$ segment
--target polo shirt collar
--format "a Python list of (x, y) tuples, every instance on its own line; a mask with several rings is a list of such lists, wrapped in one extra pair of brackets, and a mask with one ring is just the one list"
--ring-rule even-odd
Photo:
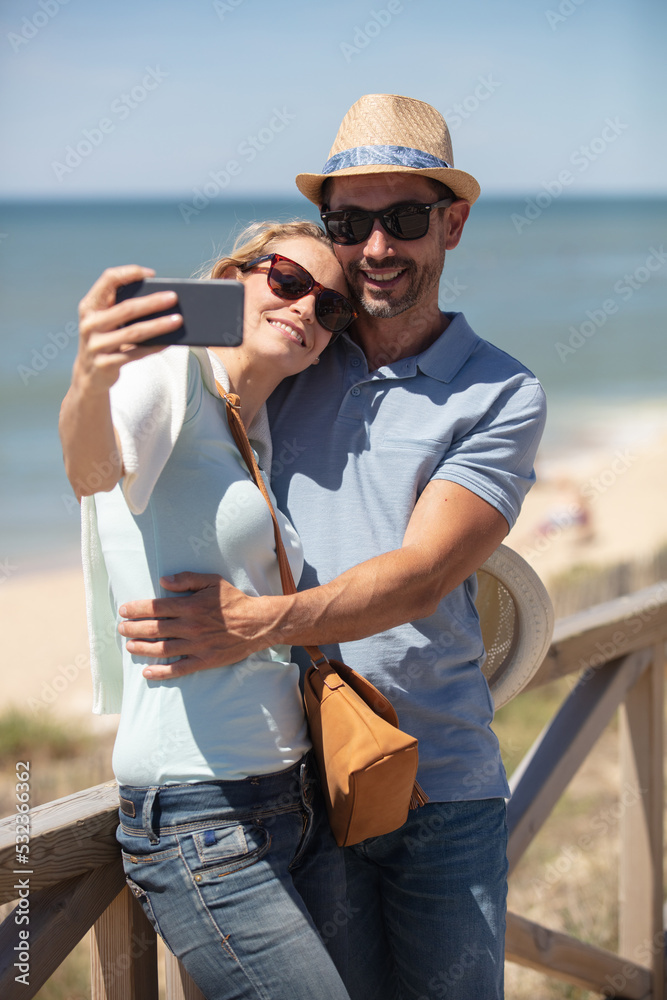
[[(385, 367), (393, 374), (404, 377), (416, 374), (417, 369), (426, 375), (444, 383), (451, 382), (475, 349), (480, 339), (470, 327), (462, 313), (446, 313), (450, 320), (448, 327), (428, 349), (420, 354), (394, 363)], [(339, 339), (348, 352), (352, 352), (365, 360), (362, 349), (345, 332)]]
[(470, 327), (462, 313), (446, 313), (450, 320), (448, 327), (434, 343), (416, 359), (417, 366), (421, 372), (443, 383), (450, 383), (472, 354), (479, 342), (479, 338)]

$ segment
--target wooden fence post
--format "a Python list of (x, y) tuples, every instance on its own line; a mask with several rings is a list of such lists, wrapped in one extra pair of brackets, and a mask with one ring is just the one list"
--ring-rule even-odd
[(157, 940), (155, 932), (129, 889), (125, 887), (96, 922), (91, 930), (91, 1000), (158, 1000), (157, 956)]
[(656, 643), (651, 665), (629, 691), (620, 715), (621, 785), (620, 803), (619, 942), (620, 954), (650, 967), (653, 972), (652, 1000), (664, 1000), (663, 857), (663, 774), (664, 652), (663, 643)]

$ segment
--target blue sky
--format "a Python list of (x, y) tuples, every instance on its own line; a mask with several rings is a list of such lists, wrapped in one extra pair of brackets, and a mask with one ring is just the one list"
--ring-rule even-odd
[[(456, 165), (476, 175), (485, 194), (532, 194), (569, 172), (568, 193), (667, 193), (667, 142), (664, 124), (664, 42), (667, 23), (664, 0), (516, 0), (454, 4), (441, 0), (300, 0), (172, 0), (101, 3), (79, 0), (4, 0), (0, 17), (0, 125), (4, 148), (0, 170), (0, 197), (189, 196), (216, 173), (230, 198), (247, 193), (295, 194), (294, 174), (321, 168), (345, 110), (363, 93), (403, 93), (432, 103), (450, 120)], [(225, 170), (231, 160), (239, 166), (231, 174)]]

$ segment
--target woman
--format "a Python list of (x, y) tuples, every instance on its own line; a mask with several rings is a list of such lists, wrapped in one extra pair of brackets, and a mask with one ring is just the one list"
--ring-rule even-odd
[[(61, 416), (61, 435), (68, 477), (82, 501), (83, 540), (96, 712), (122, 712), (112, 762), (120, 787), (120, 840), (128, 883), (155, 927), (207, 997), (346, 998), (347, 993), (315, 927), (321, 927), (340, 968), (345, 962), (335, 909), (345, 905), (341, 863), (325, 824), (311, 762), (296, 667), (286, 646), (269, 648), (235, 665), (159, 684), (142, 677), (143, 662), (117, 645), (117, 609), (124, 601), (149, 593), (160, 596), (159, 578), (186, 568), (218, 573), (249, 594), (281, 593), (271, 516), (234, 443), (216, 383), (241, 397), (241, 412), (264, 470), (270, 468), (270, 442), (263, 403), (282, 378), (317, 362), (332, 333), (346, 328), (354, 317), (343, 276), (323, 232), (312, 223), (262, 224), (213, 267), (211, 277), (239, 278), (245, 285), (244, 338), (240, 348), (142, 348), (143, 340), (179, 326), (179, 317), (141, 318), (174, 305), (174, 294), (160, 293), (115, 304), (116, 288), (152, 273), (136, 266), (107, 270), (80, 303), (80, 346)], [(285, 517), (277, 514), (295, 578), (303, 568), (300, 542)]]

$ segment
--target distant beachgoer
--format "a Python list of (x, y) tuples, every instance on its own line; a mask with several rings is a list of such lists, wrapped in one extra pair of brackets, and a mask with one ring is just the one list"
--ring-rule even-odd
[[(142, 340), (179, 326), (180, 316), (141, 321), (150, 312), (175, 306), (172, 292), (114, 303), (118, 286), (146, 277), (148, 270), (130, 266), (107, 270), (82, 300), (80, 342), (71, 386), (62, 408), (61, 435), (69, 480), (83, 500), (84, 548), (96, 712), (121, 712), (112, 765), (120, 786), (120, 840), (128, 883), (151, 922), (209, 1000), (266, 997), (276, 1000), (347, 1000), (348, 995), (317, 928), (327, 928), (345, 905), (343, 861), (329, 830), (311, 757), (296, 667), (287, 645), (268, 642), (228, 666), (157, 684), (141, 674), (147, 660), (104, 640), (115, 630), (119, 606), (135, 597), (161, 594), (160, 577), (188, 568), (222, 575), (248, 595), (282, 594), (271, 515), (235, 444), (216, 383), (241, 397), (241, 413), (268, 470), (270, 446), (264, 402), (280, 380), (318, 362), (333, 333), (343, 331), (354, 317), (342, 271), (321, 228), (307, 222), (258, 226), (213, 267), (212, 277), (237, 278), (245, 284), (244, 339), (239, 348), (142, 348)], [(277, 514), (296, 580), (304, 564), (299, 539), (285, 515)], [(327, 935), (338, 965), (344, 970), (345, 934)], [(85, 484), (97, 473), (95, 497)]]
[(540, 521), (535, 529), (535, 534), (541, 538), (554, 538), (566, 531), (567, 536), (578, 543), (587, 543), (593, 540), (594, 536), (593, 518), (589, 500), (579, 488), (569, 479), (560, 478), (555, 485), (563, 497), (562, 501), (547, 511), (545, 517)]

